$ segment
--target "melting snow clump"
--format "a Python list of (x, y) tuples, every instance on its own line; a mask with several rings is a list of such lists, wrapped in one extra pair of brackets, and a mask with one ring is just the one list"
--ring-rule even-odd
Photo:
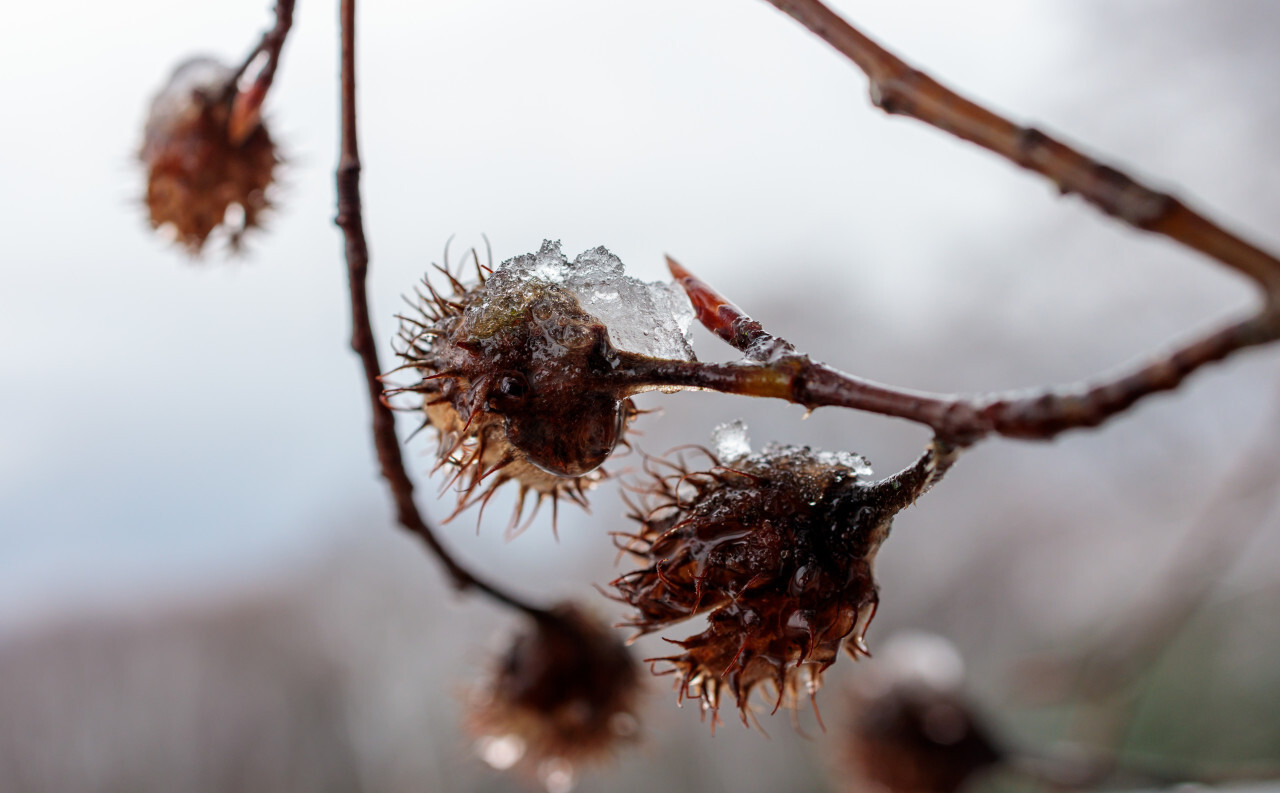
[(646, 283), (627, 275), (620, 259), (602, 246), (584, 252), (571, 262), (562, 253), (559, 241), (546, 240), (538, 252), (518, 256), (501, 263), (487, 282), (487, 291), (494, 296), (521, 293), (531, 281), (560, 285), (575, 295), (583, 309), (606, 325), (612, 344), (618, 349), (657, 358), (694, 361), (690, 329), (694, 316), (693, 308), (683, 291), (671, 283), (658, 282)]

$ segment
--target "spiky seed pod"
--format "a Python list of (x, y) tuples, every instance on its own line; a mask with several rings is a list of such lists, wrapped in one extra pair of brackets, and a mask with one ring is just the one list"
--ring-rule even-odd
[[(546, 242), (538, 253), (515, 258), (489, 274), (477, 263), (477, 283), (467, 287), (445, 268), (438, 268), (448, 279), (452, 290), (447, 296), (425, 281), (416, 301), (417, 316), (402, 317), (398, 355), (421, 377), (417, 383), (387, 393), (412, 392), (422, 395), (426, 422), (439, 433), (439, 461), (457, 468), (450, 482), (461, 483), (457, 513), (476, 503), (484, 505), (503, 484), (513, 481), (519, 484), (519, 498), (509, 531), (518, 530), (527, 494), (536, 497), (533, 514), (545, 498), (555, 506), (564, 496), (586, 507), (585, 491), (604, 478), (600, 467), (623, 439), (627, 427), (637, 412), (626, 389), (611, 378), (618, 356), (609, 325), (584, 305), (582, 280), (612, 278), (615, 300), (618, 288), (658, 289), (661, 285), (641, 285), (621, 274), (621, 263), (601, 248), (583, 255), (571, 266), (560, 253), (558, 243)], [(617, 266), (617, 272), (592, 269), (597, 259)]]
[(498, 664), (491, 679), (471, 693), (467, 721), (482, 759), (499, 768), (516, 767), (537, 774), (549, 788), (565, 788), (581, 766), (610, 759), (616, 747), (637, 737), (636, 707), (640, 690), (639, 667), (624, 644), (603, 625), (572, 604), (561, 604), (515, 639)]
[(244, 232), (260, 225), (263, 213), (270, 207), (268, 188), (272, 185), (279, 159), (274, 142), (260, 119), (261, 94), (236, 92), (233, 70), (210, 58), (195, 58), (180, 64), (153, 101), (147, 118), (140, 158), (147, 171), (146, 201), (153, 229), (171, 226), (178, 242), (192, 254), (198, 254), (213, 231), (225, 226), (232, 249), (239, 248)]
[(852, 655), (867, 654), (863, 636), (879, 602), (872, 561), (903, 501), (891, 489), (865, 481), (872, 471), (857, 455), (818, 452), (807, 448), (773, 445), (750, 455), (741, 423), (718, 428), (718, 454), (705, 450), (713, 466), (696, 472), (683, 462), (649, 461), (647, 481), (639, 488), (646, 500), (630, 516), (641, 524), (638, 533), (623, 536), (622, 546), (648, 564), (613, 581), (620, 598), (637, 610), (630, 624), (643, 635), (700, 613), (709, 612), (707, 630), (677, 643), (683, 652), (650, 661), (666, 664), (677, 676), (679, 696), (700, 698), (704, 713), (717, 710), (726, 691), (747, 721), (749, 697), (763, 683), (775, 690), (774, 706), (796, 707), (801, 692), (812, 696), (842, 647)]
[(962, 693), (963, 661), (948, 640), (929, 634), (895, 634), (852, 687), (850, 719), (843, 737), (843, 758), (849, 767), (850, 790), (882, 789), (886, 793), (955, 793), (977, 774), (1002, 762), (1006, 755)]
[(462, 483), (457, 512), (486, 501), (507, 482), (518, 482), (519, 498), (508, 532), (517, 531), (527, 494), (536, 498), (533, 513), (546, 497), (555, 505), (564, 496), (586, 507), (585, 492), (605, 476), (599, 467), (616, 446), (634, 412), (632, 403), (609, 392), (582, 390), (574, 378), (606, 366), (610, 347), (604, 327), (581, 309), (573, 295), (554, 285), (531, 283), (522, 301), (486, 302), (491, 297), (482, 271), (477, 285), (469, 289), (457, 284), (448, 298), (429, 285), (418, 305), (422, 320), (403, 319), (400, 354), (423, 378), (408, 389), (422, 394), (427, 423), (439, 433), (439, 461), (457, 469), (450, 481)]

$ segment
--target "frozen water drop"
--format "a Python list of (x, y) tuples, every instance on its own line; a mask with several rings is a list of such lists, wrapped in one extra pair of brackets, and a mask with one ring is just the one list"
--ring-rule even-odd
[(712, 431), (712, 443), (713, 451), (721, 463), (730, 463), (750, 455), (751, 449), (747, 426), (743, 420), (740, 419), (721, 424)]
[(505, 735), (496, 737), (491, 736), (480, 738), (475, 745), (476, 752), (485, 763), (498, 770), (505, 770), (511, 768), (524, 756), (526, 749), (526, 742), (517, 735)]
[(815, 452), (815, 458), (824, 465), (845, 467), (857, 476), (868, 477), (873, 474), (873, 469), (867, 460), (860, 455), (847, 452)]
[(240, 227), (244, 225), (246, 216), (245, 211), (242, 205), (238, 203), (232, 203), (227, 206), (224, 214), (223, 223), (232, 228)]
[(639, 723), (635, 716), (629, 713), (621, 712), (613, 715), (609, 721), (609, 729), (617, 736), (626, 738), (635, 737), (639, 732)]
[(957, 691), (962, 687), (965, 677), (965, 663), (957, 647), (948, 639), (937, 634), (915, 631), (903, 631), (890, 636), (878, 655), (885, 668), (893, 670), (895, 679), (924, 685), (941, 692)]
[(568, 762), (560, 758), (554, 758), (541, 763), (538, 769), (538, 775), (544, 787), (548, 793), (569, 793), (573, 788), (576, 782), (575, 768)]

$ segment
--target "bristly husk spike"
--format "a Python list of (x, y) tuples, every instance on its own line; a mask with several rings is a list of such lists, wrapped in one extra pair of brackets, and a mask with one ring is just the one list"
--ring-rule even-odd
[(443, 274), (450, 283), (454, 290), (454, 295), (465, 295), (468, 290), (448, 269), (439, 265), (433, 264), (434, 268)]

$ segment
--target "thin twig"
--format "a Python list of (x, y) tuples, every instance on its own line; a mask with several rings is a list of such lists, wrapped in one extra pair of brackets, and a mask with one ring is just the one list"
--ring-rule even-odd
[(875, 488), (885, 494), (884, 505), (895, 513), (912, 505), (940, 481), (959, 458), (959, 449), (940, 439), (934, 438), (916, 461), (897, 473), (875, 484)]
[(272, 84), (282, 49), (292, 25), (295, 0), (277, 0), (275, 7), (276, 22), (274, 26), (263, 34), (262, 38), (241, 63), (234, 74), (230, 84), (234, 85), (259, 55), (266, 52), (267, 59), (254, 84), (264, 95)]
[[(254, 129), (258, 128), (261, 118), (261, 110), (273, 82), (283, 47), (293, 23), (294, 0), (277, 0), (275, 8), (276, 24), (263, 35), (258, 43), (226, 82), (222, 98), (231, 106), (227, 124), (229, 138), (236, 146), (244, 142)], [(265, 52), (266, 56), (265, 62), (257, 75), (250, 84), (241, 87), (241, 79), (252, 63)]]
[(1045, 441), (1068, 429), (1096, 426), (1127, 409), (1144, 396), (1176, 388), (1193, 370), (1245, 348), (1280, 340), (1280, 260), (1233, 235), (1171, 196), (1154, 190), (1032, 128), (1020, 126), (956, 94), (903, 62), (847, 23), (818, 0), (769, 0), (854, 62), (869, 77), (872, 102), (887, 112), (911, 116), (983, 147), (1053, 180), (1064, 193), (1078, 193), (1103, 211), (1139, 229), (1162, 234), (1251, 277), (1263, 291), (1263, 306), (1257, 314), (1202, 336), (1126, 374), (1101, 381), (1035, 391), (965, 397), (918, 392), (864, 380), (811, 360), (784, 340), (766, 332), (758, 322), (671, 259), (667, 263), (692, 300), (701, 323), (744, 353), (746, 362), (723, 364), (629, 360), (627, 373), (636, 387), (668, 385), (780, 398), (808, 406), (841, 406), (903, 418), (929, 425), (940, 439), (963, 447), (991, 434)]
[(918, 392), (871, 382), (809, 360), (673, 261), (670, 268), (692, 299), (702, 323), (746, 354), (748, 364), (706, 364), (673, 362), (635, 367), (637, 382), (707, 388), (735, 393), (782, 398), (808, 406), (840, 406), (897, 416), (929, 425), (940, 438), (962, 446), (992, 434), (1045, 441), (1068, 429), (1097, 426), (1150, 394), (1176, 388), (1193, 370), (1245, 348), (1280, 340), (1280, 260), (1232, 234), (1172, 196), (1152, 189), (1035, 129), (1016, 124), (956, 94), (878, 45), (817, 0), (769, 0), (854, 62), (869, 78), (872, 103), (889, 113), (911, 116), (996, 153), (1020, 166), (1047, 176), (1065, 193), (1077, 193), (1098, 208), (1136, 228), (1166, 236), (1252, 278), (1263, 291), (1263, 306), (1257, 314), (1202, 336), (1122, 376), (1096, 382), (1030, 392), (963, 397)]
[(689, 295), (701, 323), (745, 354), (746, 362), (717, 364), (692, 361), (660, 361), (624, 355), (625, 364), (619, 376), (639, 386), (675, 386), (785, 399), (808, 407), (835, 406), (862, 410), (911, 420), (930, 426), (939, 438), (957, 446), (969, 445), (991, 434), (1031, 440), (1049, 440), (1067, 429), (1098, 426), (1149, 394), (1176, 388), (1192, 371), (1242, 349), (1280, 339), (1280, 313), (1269, 310), (1204, 336), (1125, 375), (1099, 382), (1045, 390), (963, 397), (915, 391), (877, 383), (845, 373), (798, 353), (790, 343), (765, 331), (759, 323), (675, 261), (667, 259), (672, 274)]
[(896, 57), (817, 0), (768, 0), (851, 60), (869, 77), (871, 102), (888, 113), (912, 117), (989, 150), (1022, 167), (1051, 179), (1064, 194), (1076, 193), (1102, 211), (1138, 229), (1164, 235), (1252, 278), (1261, 286), (1272, 315), (1280, 309), (1280, 259), (1239, 238), (1167, 193), (1159, 192), (1109, 166), (1102, 164), (1032, 127), (1023, 127), (961, 96)]
[(413, 497), (413, 484), (404, 465), (392, 410), (384, 401), (380, 375), (382, 371), (372, 330), (366, 288), (369, 257), (363, 226), (359, 181), (361, 166), (358, 152), (355, 62), (355, 0), (341, 0), (341, 150), (336, 174), (337, 192), (337, 214), (335, 221), (344, 234), (352, 317), (351, 347), (360, 356), (372, 413), (372, 433), (382, 473), (391, 491), (398, 523), (420, 538), (444, 566), (458, 590), (475, 589), (503, 604), (542, 619), (545, 612), (478, 578), (453, 559), (418, 510)]

